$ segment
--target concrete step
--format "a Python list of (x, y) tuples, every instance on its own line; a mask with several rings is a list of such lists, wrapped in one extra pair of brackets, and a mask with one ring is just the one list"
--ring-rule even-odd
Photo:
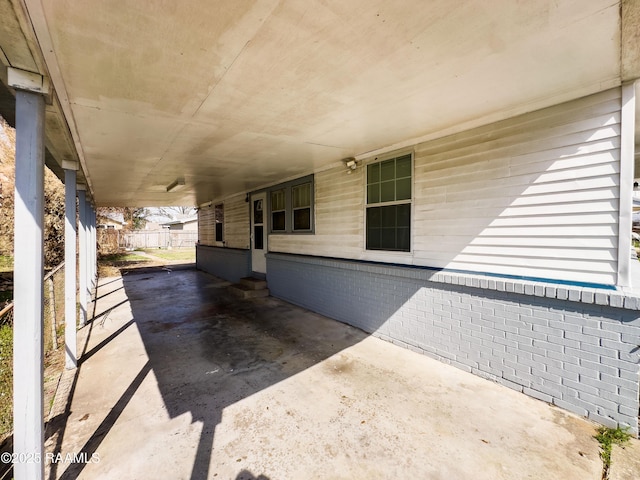
[(249, 287), (243, 284), (235, 284), (228, 287), (229, 292), (238, 297), (244, 299), (265, 297), (269, 296), (269, 290), (265, 288), (259, 289), (257, 290), (251, 287)]
[(240, 284), (245, 286), (250, 289), (257, 290), (267, 289), (267, 284), (266, 280), (264, 280), (252, 277), (246, 277), (240, 279)]

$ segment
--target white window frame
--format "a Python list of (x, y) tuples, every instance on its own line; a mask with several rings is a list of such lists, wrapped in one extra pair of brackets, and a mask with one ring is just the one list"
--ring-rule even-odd
[[(363, 161), (363, 206), (362, 259), (369, 260), (409, 264), (413, 263), (413, 255), (415, 228), (415, 153), (413, 148), (409, 148), (388, 153)], [(406, 203), (410, 204), (410, 219), (409, 250), (367, 249), (367, 211), (369, 207), (368, 200), (368, 166), (377, 163), (381, 163), (387, 160), (404, 156), (411, 155), (411, 199), (405, 200), (379, 203), (371, 205), (376, 207)]]
[[(312, 174), (307, 176), (269, 187), (267, 190), (268, 214), (268, 233), (274, 235), (304, 235), (315, 234), (315, 176)], [(293, 213), (292, 188), (298, 186), (303, 185), (309, 183), (310, 185), (310, 230), (293, 230)], [(285, 230), (273, 230), (272, 217), (271, 193), (283, 189), (285, 192)]]

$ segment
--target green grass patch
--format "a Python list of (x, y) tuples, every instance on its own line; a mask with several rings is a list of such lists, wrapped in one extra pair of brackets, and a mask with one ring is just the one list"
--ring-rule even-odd
[(189, 248), (187, 249), (173, 249), (169, 250), (165, 249), (149, 249), (143, 250), (149, 254), (166, 260), (173, 261), (184, 261), (195, 262), (195, 248)]
[(12, 431), (13, 413), (12, 409), (13, 403), (13, 394), (12, 390), (13, 384), (12, 368), (13, 356), (13, 348), (12, 327), (5, 325), (0, 326), (0, 438)]
[(628, 431), (628, 427), (621, 428), (620, 426), (614, 429), (602, 426), (598, 428), (597, 433), (594, 438), (600, 443), (601, 450), (600, 455), (603, 462), (603, 466), (602, 479), (605, 480), (609, 478), (609, 474), (611, 463), (612, 446), (616, 444), (621, 446), (628, 442), (632, 436)]
[(9, 272), (13, 271), (13, 257), (11, 256), (6, 256), (0, 255), (0, 272)]
[(137, 254), (133, 253), (120, 253), (116, 254), (112, 254), (103, 256), (100, 258), (100, 262), (116, 264), (123, 264), (133, 262), (146, 262), (150, 260), (149, 258), (142, 255)]
[(0, 310), (5, 303), (10, 303), (12, 300), (13, 291), (12, 290), (9, 290), (5, 291), (0, 291)]

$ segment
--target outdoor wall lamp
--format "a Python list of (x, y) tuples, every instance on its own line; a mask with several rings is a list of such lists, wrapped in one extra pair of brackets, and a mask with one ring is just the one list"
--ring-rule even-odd
[(166, 187), (166, 191), (169, 192), (174, 192), (180, 190), (185, 187), (185, 182), (184, 178), (179, 178)]
[(347, 168), (347, 174), (351, 174), (353, 170), (357, 169), (357, 162), (355, 158), (353, 157), (349, 157), (342, 160)]

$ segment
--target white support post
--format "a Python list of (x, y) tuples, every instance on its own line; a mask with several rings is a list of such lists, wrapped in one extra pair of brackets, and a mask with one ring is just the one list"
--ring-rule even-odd
[(77, 176), (75, 168), (65, 168), (65, 365), (67, 369), (73, 369), (77, 367), (77, 310), (76, 267), (77, 263), (76, 254), (76, 186)]
[(95, 285), (95, 257), (94, 224), (94, 210), (92, 205), (89, 202), (87, 206), (88, 218), (88, 272), (89, 276), (88, 281), (88, 297), (91, 301)]
[(620, 163), (619, 212), (618, 239), (618, 265), (617, 286), (624, 288), (631, 287), (631, 277), (630, 272), (632, 216), (634, 169), (635, 119), (635, 107), (636, 103), (635, 92), (635, 85), (632, 83), (622, 85), (621, 134)]
[(23, 460), (14, 462), (14, 479), (19, 480), (41, 480), (44, 476), (43, 381), (43, 277), (44, 173), (44, 124), (45, 102), (43, 95), (29, 91), (18, 90), (16, 94), (16, 144), (15, 199), (14, 260), (14, 354), (13, 362), (14, 374), (14, 458)]
[(91, 249), (92, 253), (92, 263), (91, 261), (92, 269), (92, 276), (94, 288), (97, 287), (97, 279), (98, 281), (97, 272), (97, 233), (96, 229), (97, 221), (97, 213), (94, 207), (92, 210), (92, 245)]
[(78, 244), (79, 250), (78, 254), (79, 264), (79, 292), (80, 316), (79, 323), (80, 327), (86, 325), (88, 317), (87, 292), (88, 269), (87, 240), (87, 210), (86, 193), (83, 186), (78, 186), (79, 219), (78, 232), (79, 241)]

